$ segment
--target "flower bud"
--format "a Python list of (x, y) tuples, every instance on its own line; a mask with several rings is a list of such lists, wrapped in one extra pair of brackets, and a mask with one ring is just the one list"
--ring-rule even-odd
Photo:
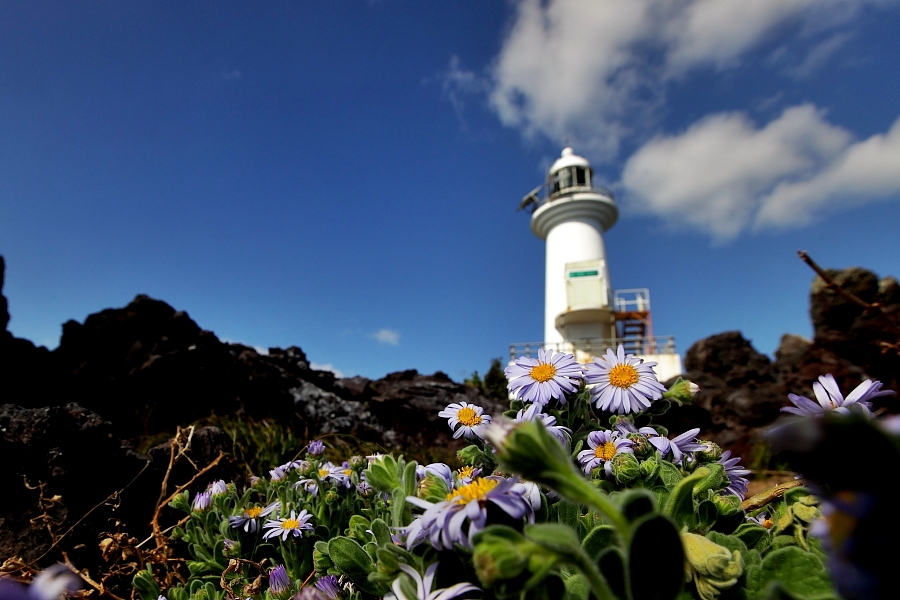
[(314, 463), (310, 461), (306, 460), (301, 460), (297, 462), (296, 470), (301, 477), (308, 477), (316, 471), (316, 467)]
[(668, 391), (663, 394), (663, 398), (677, 402), (678, 404), (689, 403), (692, 401), (700, 389), (698, 385), (690, 381), (678, 378)]
[(331, 489), (326, 492), (324, 497), (326, 504), (334, 504), (338, 502), (339, 498), (338, 494), (335, 490)]
[(719, 460), (722, 455), (722, 449), (715, 443), (708, 441), (703, 441), (706, 448), (697, 454), (701, 461), (706, 462), (713, 462)]
[(519, 545), (507, 539), (488, 539), (476, 545), (473, 557), (476, 572), (481, 582), (487, 587), (492, 587), (496, 582), (516, 578), (528, 567), (529, 557), (528, 553), (520, 551)]
[(358, 470), (367, 466), (368, 462), (365, 457), (357, 455), (352, 455), (349, 460), (348, 463), (351, 468)]
[(703, 600), (712, 600), (718, 597), (721, 591), (735, 585), (743, 572), (743, 562), (740, 552), (736, 550), (730, 551), (705, 537), (687, 532), (681, 534), (687, 564), (688, 576), (694, 580), (698, 593)]
[(365, 481), (361, 481), (356, 487), (357, 492), (361, 497), (366, 498), (371, 497), (374, 493), (374, 488), (370, 484)]
[(189, 492), (190, 491), (186, 490), (181, 493), (176, 495), (169, 504), (169, 506), (178, 510), (185, 512), (190, 512), (191, 506), (189, 499)]
[(416, 491), (417, 497), (433, 503), (439, 502), (445, 499), (449, 491), (446, 481), (441, 477), (429, 473), (419, 481)]
[(632, 449), (637, 458), (642, 459), (647, 457), (655, 453), (656, 449), (650, 442), (646, 436), (639, 433), (630, 433), (626, 435), (627, 439), (631, 440), (633, 444)]
[(660, 460), (658, 456), (654, 454), (643, 460), (640, 464), (641, 475), (647, 480), (650, 480), (656, 476), (660, 469)]
[(277, 565), (269, 574), (269, 592), (274, 599), (278, 600), (284, 600), (292, 595), (292, 583), (283, 565)]
[(314, 456), (318, 456), (323, 454), (325, 450), (325, 447), (323, 442), (319, 440), (315, 440), (310, 443), (307, 450), (308, 454)]
[(626, 484), (637, 478), (641, 473), (641, 467), (637, 459), (633, 454), (623, 452), (614, 456), (612, 460), (612, 471), (615, 478), (620, 484)]
[(240, 554), (241, 546), (239, 541), (232, 540), (228, 538), (223, 538), (223, 556), (239, 556)]
[(192, 504), (192, 510), (195, 512), (203, 512), (209, 509), (211, 504), (212, 494), (208, 491), (197, 493)]
[(742, 510), (740, 498), (736, 495), (728, 494), (726, 495), (717, 495), (713, 497), (713, 501), (717, 509), (719, 516), (724, 518), (732, 515)]

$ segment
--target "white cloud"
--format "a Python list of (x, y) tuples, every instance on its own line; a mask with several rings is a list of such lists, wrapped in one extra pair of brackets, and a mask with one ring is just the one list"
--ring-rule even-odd
[(803, 225), (828, 212), (884, 199), (900, 194), (900, 119), (898, 119), (886, 134), (879, 134), (849, 146), (839, 156), (813, 177), (799, 181), (783, 181), (767, 196), (763, 199), (754, 223), (757, 229), (765, 227), (785, 227)]
[(393, 330), (384, 328), (379, 330), (373, 334), (372, 337), (381, 343), (394, 346), (399, 345), (400, 334)]
[[(795, 75), (806, 75), (823, 64), (844, 43), (848, 34), (834, 31), (848, 23), (864, 4), (897, 4), (897, 0), (693, 0), (611, 0), (588, 2), (581, 0), (521, 0), (497, 58), (488, 71), (489, 101), (504, 125), (520, 128), (526, 136), (540, 134), (560, 142), (566, 137), (583, 152), (605, 160), (616, 157), (621, 140), (630, 135), (646, 136), (665, 97), (667, 83), (700, 66), (723, 70), (737, 65), (747, 52), (761, 46), (789, 27), (813, 49), (802, 48), (803, 59), (795, 59), (785, 47), (781, 48), (783, 63), (792, 66)], [(462, 71), (455, 62), (450, 71), (463, 83), (457, 89), (473, 88), (474, 73)]]
[(343, 372), (337, 369), (330, 363), (322, 364), (311, 362), (309, 367), (314, 370), (324, 371), (328, 371), (333, 373), (337, 378), (344, 378), (345, 376)]
[(747, 229), (769, 227), (787, 228), (804, 225), (822, 214), (849, 204), (868, 202), (900, 191), (900, 125), (895, 124), (887, 134), (854, 143), (851, 133), (826, 121), (822, 112), (810, 104), (785, 109), (782, 116), (759, 129), (743, 113), (714, 114), (695, 124), (682, 134), (652, 139), (629, 158), (623, 171), (621, 185), (625, 190), (629, 209), (662, 217), (671, 225), (699, 228), (720, 241), (731, 239)]

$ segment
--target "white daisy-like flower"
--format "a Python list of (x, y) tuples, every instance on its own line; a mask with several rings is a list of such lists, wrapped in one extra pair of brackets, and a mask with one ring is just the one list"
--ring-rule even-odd
[(463, 437), (469, 438), (476, 437), (484, 440), (484, 430), (487, 424), (491, 423), (491, 417), (484, 414), (483, 408), (463, 401), (460, 403), (451, 403), (437, 415), (447, 419), (450, 426), (454, 431), (454, 440)]
[(606, 411), (621, 414), (636, 413), (650, 408), (651, 402), (661, 398), (666, 389), (658, 380), (653, 369), (657, 363), (647, 362), (630, 354), (626, 355), (623, 346), (619, 345), (616, 354), (609, 348), (605, 356), (595, 357), (592, 363), (585, 366), (586, 384), (595, 384), (591, 389), (591, 397), (597, 408)]
[(268, 539), (280, 536), (284, 542), (290, 534), (296, 537), (302, 537), (304, 531), (312, 531), (314, 527), (309, 521), (313, 518), (307, 510), (303, 509), (299, 514), (292, 510), (289, 517), (268, 520), (263, 527), (269, 530), (264, 533), (263, 538)]
[(509, 381), (508, 390), (525, 403), (532, 402), (543, 406), (549, 403), (551, 399), (557, 398), (561, 404), (565, 403), (565, 394), (577, 391), (583, 378), (582, 369), (572, 354), (556, 352), (552, 350), (538, 349), (538, 359), (527, 357), (519, 357), (503, 371)]

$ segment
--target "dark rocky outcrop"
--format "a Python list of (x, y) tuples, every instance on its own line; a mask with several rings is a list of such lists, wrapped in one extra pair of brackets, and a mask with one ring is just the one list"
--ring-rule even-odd
[[(772, 361), (758, 351), (738, 331), (726, 332), (698, 341), (687, 351), (685, 361), (686, 377), (702, 388), (692, 406), (674, 408), (665, 416), (664, 423), (676, 432), (699, 425), (703, 431), (703, 435), (746, 456), (758, 430), (778, 419), (789, 392), (812, 397), (812, 384), (821, 374), (832, 373), (846, 393), (865, 379), (881, 380), (887, 389), (900, 390), (900, 285), (891, 277), (880, 279), (872, 272), (859, 268), (829, 270), (825, 273), (837, 285), (873, 308), (868, 308), (827, 287), (821, 278), (816, 277), (811, 285), (810, 312), (814, 334), (813, 341), (791, 333), (784, 335)], [(888, 396), (880, 399), (876, 408), (893, 413), (900, 411), (900, 397)]]

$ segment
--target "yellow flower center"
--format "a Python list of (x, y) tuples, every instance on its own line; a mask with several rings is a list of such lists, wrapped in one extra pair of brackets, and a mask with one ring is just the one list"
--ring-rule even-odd
[(475, 410), (467, 406), (459, 410), (457, 414), (458, 421), (469, 428), (482, 423), (482, 418), (475, 411)]
[(551, 380), (556, 375), (556, 368), (550, 364), (539, 364), (531, 369), (530, 376), (535, 380), (541, 383)]
[(613, 367), (609, 373), (609, 377), (611, 385), (621, 388), (628, 388), (637, 383), (639, 379), (639, 375), (637, 371), (633, 366), (625, 364), (621, 364)]
[(612, 459), (616, 452), (616, 447), (614, 443), (610, 441), (603, 444), (599, 446), (595, 449), (595, 457), (606, 461)]
[(474, 472), (475, 468), (471, 466), (465, 466), (458, 470), (458, 474), (460, 478), (471, 478)]
[(346, 469), (342, 470), (342, 473), (349, 476), (352, 472), (352, 470), (348, 468), (349, 469)]
[(460, 504), (465, 504), (473, 500), (481, 501), (487, 493), (498, 485), (498, 480), (479, 478), (471, 483), (458, 488), (447, 494), (446, 500)]
[(255, 519), (255, 518), (259, 517), (262, 511), (262, 507), (253, 507), (251, 508), (245, 509), (244, 513), (247, 518)]
[(322, 478), (326, 477), (329, 473), (328, 469), (323, 468), (318, 470), (318, 474), (320, 478)]
[(770, 529), (773, 525), (773, 521), (769, 518), (764, 518), (761, 524), (767, 529)]
[(281, 525), (282, 529), (289, 530), (297, 529), (299, 526), (299, 521), (295, 519), (288, 518), (283, 520)]

